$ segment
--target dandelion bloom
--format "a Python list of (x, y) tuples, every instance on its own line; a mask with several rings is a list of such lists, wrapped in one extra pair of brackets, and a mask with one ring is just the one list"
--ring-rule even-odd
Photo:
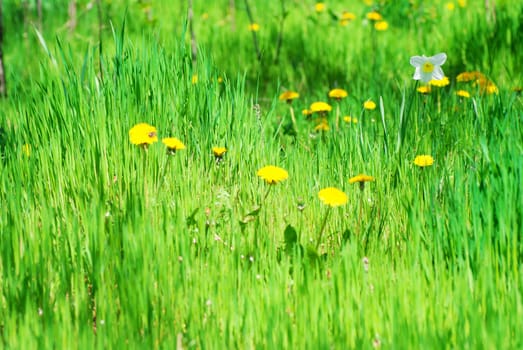
[(432, 91), (431, 90), (430, 86), (426, 85), (425, 85), (418, 87), (417, 90), (419, 93), (424, 94), (428, 94)]
[(414, 56), (410, 58), (410, 64), (415, 67), (415, 72), (413, 78), (415, 80), (420, 80), (426, 83), (432, 80), (440, 80), (444, 78), (444, 74), (441, 67), (445, 62), (448, 56), (444, 53), (439, 53), (435, 55), (430, 57), (423, 56)]
[(307, 116), (313, 115), (312, 114), (313, 112), (311, 110), (307, 109), (303, 109), (302, 111), (302, 115)]
[(458, 0), (458, 5), (462, 8), (466, 7), (467, 5), (467, 1), (465, 0)]
[(348, 94), (346, 90), (338, 88), (337, 88), (330, 90), (328, 94), (329, 97), (332, 98), (339, 100), (348, 96)]
[(271, 184), (276, 184), (288, 178), (288, 172), (285, 170), (279, 167), (278, 167), (270, 165), (262, 168), (258, 170), (257, 175), (258, 176), (263, 179), (266, 183)]
[(366, 16), (368, 20), (375, 21), (381, 21), (383, 19), (382, 15), (375, 11), (372, 11), (368, 13), (367, 12)]
[(344, 116), (343, 120), (347, 123), (358, 123), (358, 119), (354, 117), (348, 116)]
[(253, 23), (248, 26), (249, 31), (253, 31), (255, 32), (259, 31), (260, 27), (260, 25), (256, 23)]
[(453, 2), (450, 2), (446, 3), (446, 8), (450, 11), (451, 11), (455, 9), (455, 4)]
[(193, 74), (191, 80), (191, 82), (193, 85), (198, 83), (198, 74)]
[(332, 187), (328, 187), (323, 189), (318, 192), (318, 196), (321, 201), (325, 204), (331, 207), (335, 207), (343, 205), (348, 202), (348, 198), (346, 194), (342, 191), (336, 188)]
[(313, 113), (322, 113), (329, 112), (332, 110), (332, 106), (324, 102), (315, 102), (311, 104), (310, 109)]
[(342, 15), (341, 16), (341, 20), (343, 20), (350, 21), (355, 19), (356, 17), (357, 16), (353, 13), (347, 11), (343, 11)]
[(319, 122), (314, 129), (316, 131), (329, 131), (330, 129), (328, 122), (325, 120), (323, 120)]
[(457, 82), (465, 82), (486, 80), (486, 79), (485, 75), (478, 71), (472, 71), (468, 72), (463, 72), (459, 74), (456, 78)]
[(326, 7), (325, 3), (320, 2), (315, 4), (315, 11), (319, 13), (320, 12), (324, 12), (326, 8)]
[(358, 175), (353, 177), (349, 179), (349, 183), (351, 184), (358, 183), (374, 181), (375, 179), (374, 177), (364, 174), (360, 174)]
[(186, 148), (184, 144), (178, 139), (173, 137), (168, 137), (170, 138), (166, 138), (162, 139), (162, 143), (167, 147), (168, 151), (175, 153), (177, 150), (181, 150)]
[(139, 123), (134, 126), (129, 130), (129, 134), (130, 142), (135, 145), (141, 146), (142, 145), (149, 145), (154, 143), (158, 141), (157, 132), (156, 128), (146, 123)]
[(435, 86), (438, 87), (442, 87), (446, 86), (450, 84), (448, 77), (443, 77), (443, 79), (437, 80), (432, 79), (432, 80), (429, 81), (429, 85)]
[(215, 157), (220, 158), (226, 153), (227, 149), (224, 147), (214, 147), (213, 146), (212, 151)]
[(414, 160), (414, 164), (420, 167), (425, 167), (433, 165), (434, 161), (433, 157), (429, 155), (417, 155)]
[(458, 90), (456, 93), (456, 95), (464, 98), (470, 98), (470, 93), (468, 91), (464, 90)]
[(389, 26), (387, 21), (378, 21), (374, 24), (374, 28), (378, 31), (385, 31), (387, 30)]
[(369, 101), (365, 101), (363, 105), (364, 109), (369, 110), (374, 110), (376, 107), (376, 103), (371, 100), (367, 100)]
[(299, 97), (299, 93), (292, 91), (289, 90), (284, 92), (279, 96), (279, 100), (284, 101), (288, 102), (286, 103), (291, 103), (292, 101), (293, 100)]

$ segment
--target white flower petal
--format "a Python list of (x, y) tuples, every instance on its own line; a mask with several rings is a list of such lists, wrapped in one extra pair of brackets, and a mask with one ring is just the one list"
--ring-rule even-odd
[(431, 80), (433, 79), (433, 73), (429, 73), (421, 72), (421, 80), (426, 83), (427, 83)]
[(433, 73), (432, 71), (433, 79), (436, 80), (440, 80), (444, 78), (444, 73), (440, 66), (435, 66)]
[(447, 58), (447, 55), (444, 53), (439, 53), (427, 59), (435, 66), (440, 66), (444, 64)]
[(412, 56), (410, 59), (410, 64), (415, 67), (420, 67), (426, 60), (427, 59), (423, 56)]
[(420, 80), (421, 78), (421, 69), (420, 67), (416, 67), (415, 72), (413, 78), (415, 80)]

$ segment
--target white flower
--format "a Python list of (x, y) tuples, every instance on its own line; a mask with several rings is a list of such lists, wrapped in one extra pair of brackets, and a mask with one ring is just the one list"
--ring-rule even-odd
[(410, 58), (410, 64), (416, 68), (413, 78), (415, 80), (420, 80), (427, 84), (431, 80), (440, 80), (444, 78), (444, 74), (440, 66), (444, 64), (448, 56), (444, 53), (439, 53), (435, 55), (430, 57), (422, 56), (414, 56)]

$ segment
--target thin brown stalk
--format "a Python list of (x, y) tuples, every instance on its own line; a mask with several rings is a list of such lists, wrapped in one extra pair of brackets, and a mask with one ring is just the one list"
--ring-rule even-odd
[(67, 23), (67, 26), (70, 32), (72, 32), (76, 29), (77, 21), (77, 4), (76, 0), (72, 0), (69, 2), (68, 11), (68, 15), (69, 19)]
[[(257, 38), (256, 31), (252, 30), (253, 43), (258, 61), (261, 61), (261, 52), (258, 43)], [(248, 18), (251, 25), (255, 23), (250, 8), (248, 1), (249, 0), (244, 0), (245, 5)]]
[(280, 53), (283, 40), (284, 23), (287, 16), (287, 13), (285, 7), (285, 0), (280, 0), (281, 6), (281, 15), (280, 19), (278, 36), (276, 46), (276, 50), (274, 62), (276, 64), (278, 64), (279, 60)]
[(188, 0), (188, 20), (189, 28), (191, 39), (191, 55), (193, 67), (197, 66), (196, 65), (197, 59), (197, 45), (195, 33), (194, 28), (194, 20), (193, 7), (192, 0)]
[(229, 13), (231, 25), (231, 31), (236, 31), (236, 27), (235, 12), (236, 14), (235, 0), (229, 0)]

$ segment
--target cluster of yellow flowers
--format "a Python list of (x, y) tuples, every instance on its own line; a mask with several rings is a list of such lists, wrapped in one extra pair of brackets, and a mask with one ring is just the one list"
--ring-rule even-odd
[[(322, 101), (317, 101), (310, 104), (309, 108), (303, 109), (301, 114), (307, 117), (316, 116), (314, 131), (327, 131), (331, 129), (328, 121), (328, 113), (332, 111), (333, 107), (329, 103)], [(341, 88), (333, 88), (328, 93), (328, 97), (338, 103), (343, 99), (348, 98), (348, 92)], [(299, 98), (299, 93), (289, 90), (284, 92), (279, 96), (279, 100), (283, 101), (291, 105), (295, 99)], [(376, 103), (369, 99), (363, 102), (363, 109), (370, 111), (376, 109)], [(344, 116), (343, 119), (346, 123), (358, 123), (358, 119), (350, 116)], [(338, 126), (340, 117), (339, 104), (337, 104), (336, 126)]]

